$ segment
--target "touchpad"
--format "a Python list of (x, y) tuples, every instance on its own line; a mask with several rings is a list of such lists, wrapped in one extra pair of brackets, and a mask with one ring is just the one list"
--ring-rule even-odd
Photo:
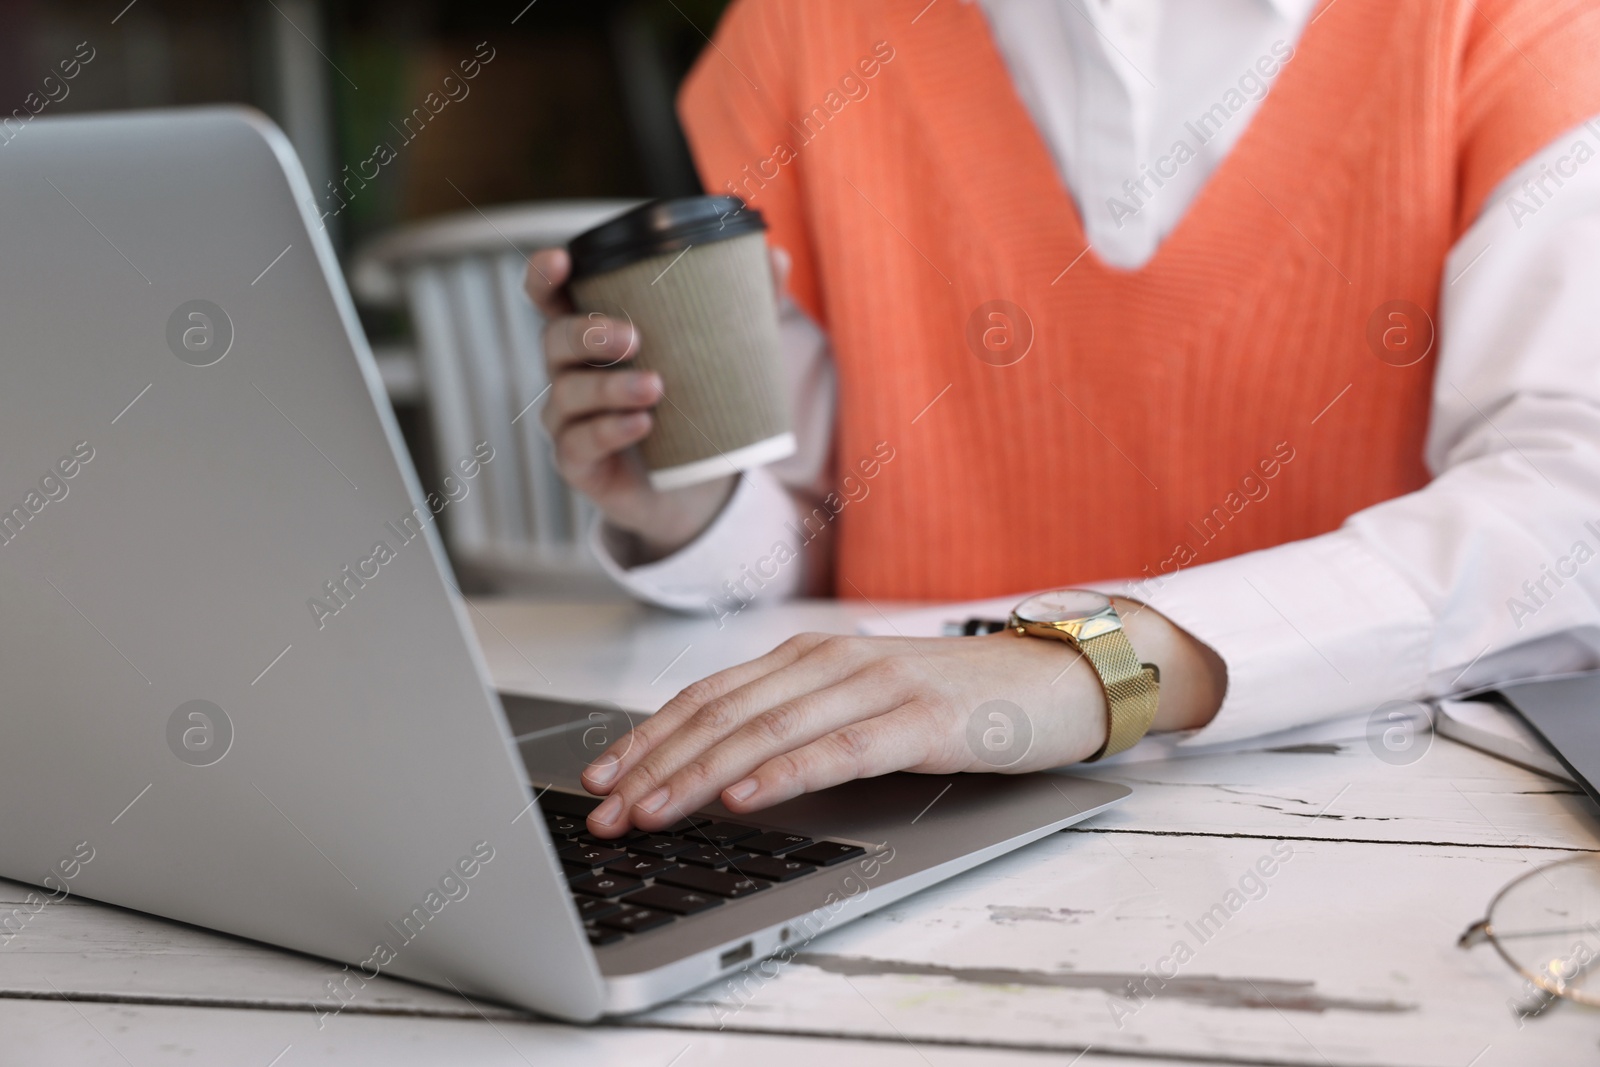
[(631, 713), (608, 701), (577, 703), (502, 693), (500, 698), (528, 777), (532, 783), (569, 788), (578, 788), (581, 770), (649, 716)]

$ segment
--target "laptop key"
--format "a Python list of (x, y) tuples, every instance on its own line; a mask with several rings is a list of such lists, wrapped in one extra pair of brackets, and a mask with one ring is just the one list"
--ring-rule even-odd
[(739, 863), (736, 869), (738, 873), (779, 882), (789, 881), (818, 870), (816, 866), (788, 858), (760, 856), (753, 856)]
[(865, 850), (858, 846), (824, 840), (786, 854), (788, 858), (826, 867), (865, 855)]
[(601, 867), (626, 856), (624, 852), (611, 848), (582, 844), (572, 844), (558, 849), (557, 855), (565, 862), (593, 867)]
[(590, 945), (597, 947), (615, 943), (624, 939), (625, 934), (621, 931), (602, 928), (597, 926), (586, 926), (585, 929)]
[(695, 867), (680, 867), (670, 872), (665, 872), (656, 878), (658, 883), (676, 886), (729, 899), (737, 899), (765, 889), (771, 883), (758, 879), (744, 876), (728, 871), (718, 871)]
[(657, 909), (640, 907), (622, 903), (620, 913), (598, 920), (600, 926), (629, 933), (638, 933), (665, 925), (674, 920), (676, 916), (668, 912)]
[(699, 844), (687, 851), (679, 853), (672, 857), (675, 862), (692, 864), (696, 866), (718, 869), (726, 868), (731, 864), (736, 865), (745, 857), (751, 855), (735, 846), (717, 847), (705, 844)]
[(780, 856), (790, 852), (813, 844), (812, 839), (800, 835), (775, 832), (766, 832), (739, 841), (740, 847), (751, 852), (774, 856)]
[(607, 871), (639, 878), (648, 878), (673, 869), (678, 865), (674, 859), (650, 856), (626, 856), (622, 858), (611, 861), (605, 865)]
[(643, 882), (638, 879), (605, 871), (600, 871), (584, 877), (570, 880), (569, 887), (575, 892), (608, 899), (619, 897), (624, 894), (643, 887)]
[(719, 846), (723, 846), (760, 833), (755, 828), (727, 822), (715, 822), (700, 827), (687, 836), (696, 841), (703, 840)]
[(583, 821), (573, 816), (563, 815), (546, 815), (545, 819), (549, 830), (552, 835), (558, 837), (574, 837), (585, 832), (585, 825)]
[(631, 852), (663, 857), (672, 856), (694, 847), (691, 841), (663, 836), (651, 836), (642, 840), (627, 842), (625, 847)]
[(599, 806), (603, 798), (587, 797), (547, 790), (538, 795), (538, 805), (543, 813), (573, 816), (580, 820), (586, 819), (589, 813)]
[(660, 831), (660, 833), (671, 836), (686, 836), (695, 828), (707, 825), (715, 821), (709, 817), (698, 815), (689, 815), (678, 822)]
[(625, 903), (667, 911), (682, 915), (692, 915), (723, 904), (723, 898), (671, 886), (658, 884), (632, 894), (623, 899)]
[(615, 838), (598, 838), (585, 831), (577, 837), (576, 841), (580, 843), (618, 849), (630, 848), (633, 844), (647, 840), (651, 835), (638, 831), (631, 831)]
[(621, 910), (619, 904), (599, 898), (574, 895), (574, 898), (580, 919), (587, 923), (616, 913)]

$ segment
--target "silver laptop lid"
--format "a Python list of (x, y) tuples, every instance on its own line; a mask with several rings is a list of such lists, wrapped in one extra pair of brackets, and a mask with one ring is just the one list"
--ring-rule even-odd
[(1508, 684), (1498, 691), (1533, 728), (1573, 778), (1595, 803), (1600, 803), (1600, 671)]
[[(0, 664), (9, 732), (0, 748), (0, 875), (344, 960), (363, 970), (418, 978), (580, 1019), (599, 1012), (602, 983), (535, 813), (463, 609), (446, 583), (433, 511), (409, 464), (302, 171), (282, 133), (252, 111), (212, 109), (34, 121), (0, 149)], [(470, 490), (486, 456), (466, 456), (433, 502)], [(0, 916), (0, 935), (26, 936), (26, 916)]]

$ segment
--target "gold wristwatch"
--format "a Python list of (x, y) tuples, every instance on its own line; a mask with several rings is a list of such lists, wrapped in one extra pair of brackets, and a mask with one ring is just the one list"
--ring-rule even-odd
[(1147, 733), (1157, 712), (1160, 670), (1153, 664), (1141, 663), (1124, 631), (1121, 619), (1107, 596), (1090, 590), (1068, 589), (1037, 594), (1023, 601), (1013, 611), (1007, 624), (1016, 634), (1063, 641), (1075, 648), (1090, 662), (1106, 692), (1108, 714), (1106, 743), (1084, 762), (1090, 762), (1124, 751)]

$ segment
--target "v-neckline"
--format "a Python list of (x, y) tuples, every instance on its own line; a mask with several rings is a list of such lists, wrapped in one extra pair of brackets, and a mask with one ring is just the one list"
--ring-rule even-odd
[[(990, 108), (991, 121), (969, 125), (960, 143), (939, 143), (947, 166), (960, 172), (966, 189), (987, 190), (1016, 187), (1018, 195), (987, 198), (987, 232), (1045, 231), (1073, 250), (1075, 267), (1105, 278), (1150, 281), (1167, 276), (1192, 245), (1206, 246), (1206, 238), (1235, 223), (1224, 206), (1240, 178), (1262, 192), (1246, 175), (1260, 171), (1261, 146), (1275, 143), (1298, 98), (1314, 80), (1302, 70), (1306, 63), (1284, 62), (1263, 101), (1228, 153), (1208, 177), (1172, 230), (1162, 238), (1152, 256), (1135, 268), (1123, 268), (1105, 262), (1090, 243), (1082, 213), (1038, 127), (1018, 93), (984, 12), (975, 0), (948, 5), (939, 23), (926, 28), (940, 31), (936, 39), (907, 42), (909, 90), (921, 101), (933, 128), (943, 128), (936, 118), (969, 106), (960, 100), (974, 94)], [(1308, 20), (1304, 35), (1330, 0), (1318, 0)], [(897, 7), (924, 9), (922, 0), (906, 0)], [(969, 67), (967, 74), (951, 77), (948, 71)], [(1013, 172), (999, 173), (1009, 164)]]

